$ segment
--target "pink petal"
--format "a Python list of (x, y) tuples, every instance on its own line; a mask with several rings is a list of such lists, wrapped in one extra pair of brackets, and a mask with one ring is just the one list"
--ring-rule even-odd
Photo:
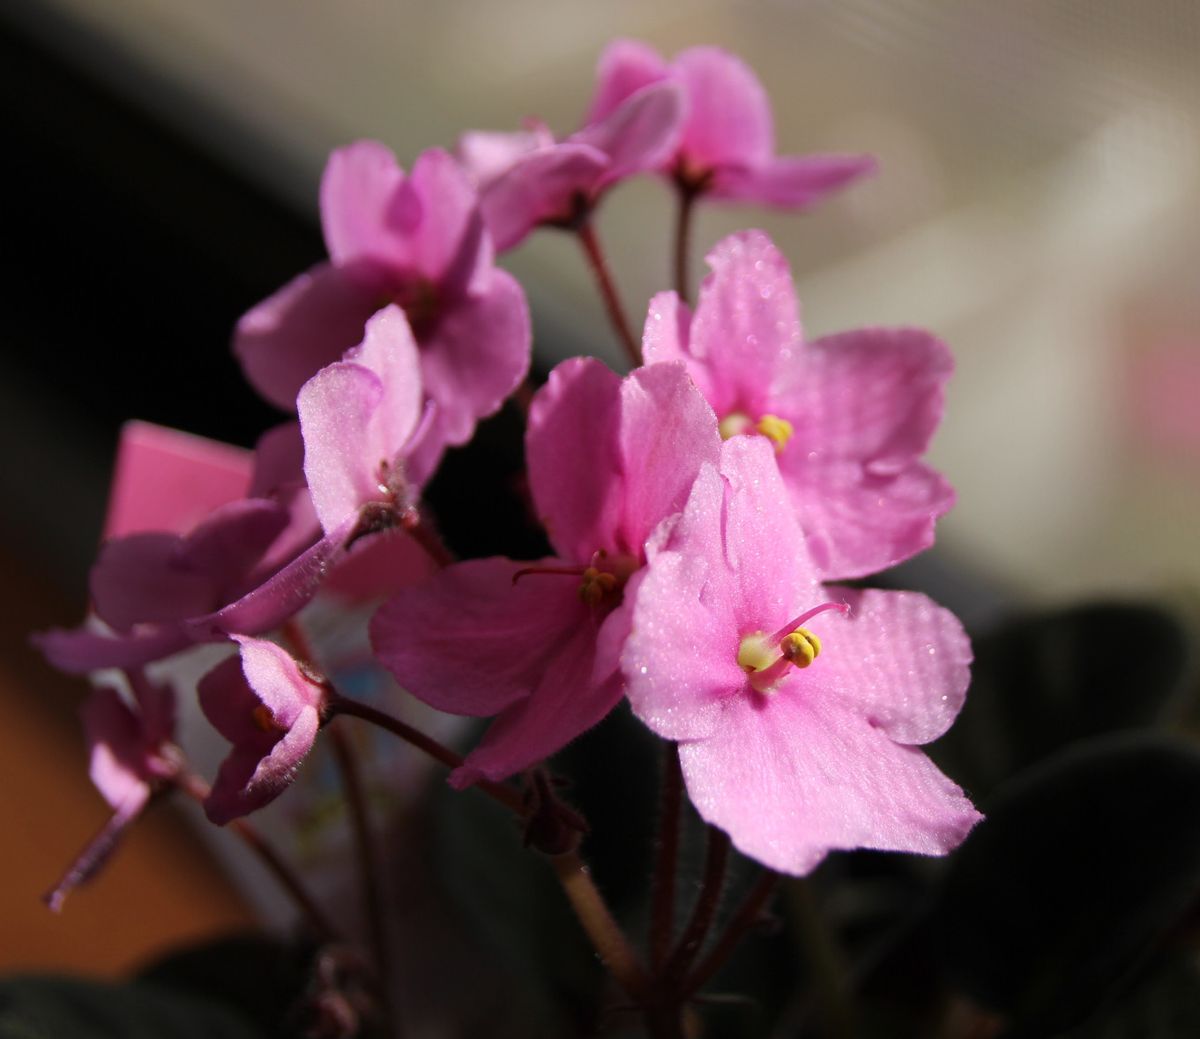
[(677, 145), (684, 108), (684, 99), (678, 85), (672, 82), (660, 82), (644, 87), (625, 101), (602, 121), (590, 125), (570, 138), (571, 143), (588, 145), (607, 155), (609, 159), (607, 169), (592, 190), (593, 196), (603, 187), (636, 173), (657, 168), (669, 160)]
[(339, 359), (348, 348), (361, 341), (365, 323), (385, 298), (381, 273), (352, 268), (342, 268), (322, 262), (299, 276), (242, 316), (235, 329), (233, 348), (247, 380), (265, 399), (286, 411), (294, 411), (300, 387), (321, 368)]
[(956, 785), (939, 772), (922, 752), (897, 744), (863, 718), (837, 703), (807, 699), (790, 686), (768, 698), (752, 694), (725, 700), (726, 708), (710, 737), (680, 745), (680, 758), (689, 795), (703, 819), (727, 831), (740, 851), (780, 872), (802, 875), (812, 870), (829, 850), (863, 848), (941, 855), (958, 845), (980, 817)]
[(674, 61), (673, 68), (687, 98), (687, 113), (681, 146), (682, 157), (688, 166), (698, 171), (711, 170), (726, 164), (754, 165), (767, 161), (774, 152), (773, 123), (768, 99), (757, 77), (742, 61), (726, 51), (711, 47), (701, 47), (682, 51)]
[(683, 364), (673, 363), (638, 368), (620, 386), (620, 460), (622, 516), (619, 548), (638, 560), (643, 556), (643, 547), (652, 530), (663, 518), (682, 509), (697, 473), (705, 462), (716, 463), (722, 449), (715, 414), (691, 381)]
[(422, 215), (419, 209), (414, 210), (412, 201), (399, 199), (406, 178), (390, 149), (378, 141), (362, 140), (332, 152), (325, 169), (320, 188), (320, 207), (325, 238), (331, 260), (338, 266), (366, 259), (390, 268), (407, 258), (407, 237)]
[(348, 355), (349, 360), (329, 365), (305, 384), (297, 401), (305, 447), (305, 473), (316, 512), (324, 529), (329, 533), (366, 502), (382, 499), (390, 468), (398, 463), (420, 412), (421, 387), (416, 347), (401, 310), (392, 305), (369, 321), (362, 347)]
[(111, 807), (116, 809), (123, 804), (132, 804), (140, 798), (143, 803), (150, 796), (145, 769), (146, 744), (140, 722), (116, 691), (107, 687), (97, 687), (91, 693), (80, 712), (91, 754), (89, 775), (93, 783)]
[(122, 427), (104, 531), (105, 540), (150, 531), (185, 534), (217, 507), (246, 496), (250, 481), (251, 455), (243, 449), (147, 422), (129, 421)]
[(780, 372), (771, 407), (794, 424), (794, 437), (778, 459), (804, 528), (814, 535), (812, 546), (826, 577), (856, 577), (875, 572), (909, 557), (932, 544), (935, 520), (953, 504), (953, 491), (941, 476), (918, 461), (942, 416), (944, 387), (953, 365), (948, 349), (936, 338), (918, 330), (869, 329), (820, 339), (805, 350), (805, 363)]
[(578, 199), (588, 200), (609, 164), (608, 155), (586, 144), (562, 143), (541, 149), (523, 157), (484, 189), (481, 202), (486, 223), (498, 251), (505, 251), (516, 246), (539, 224), (569, 221), (575, 216)]
[(145, 744), (152, 747), (174, 739), (177, 708), (175, 692), (171, 684), (151, 681), (140, 668), (131, 668), (126, 673), (140, 718), (140, 724)]
[(330, 572), (322, 587), (322, 595), (332, 595), (345, 602), (360, 603), (380, 600), (402, 588), (425, 582), (437, 572), (438, 566), (430, 557), (427, 551), (405, 532), (399, 529), (384, 531), (374, 536), (358, 539)]
[(426, 394), (436, 402), (436, 435), (444, 446), (465, 443), (473, 433), (477, 420), (496, 412), (529, 371), (531, 339), (530, 320), (525, 295), (518, 282), (505, 271), (493, 269), (479, 294), (463, 297), (445, 311), (421, 353), (421, 374)]
[(770, 410), (769, 391), (779, 372), (808, 368), (799, 358), (803, 344), (799, 310), (787, 261), (762, 231), (747, 231), (725, 237), (705, 258), (712, 270), (702, 284), (690, 331), (689, 350), (698, 363), (689, 368), (706, 367), (710, 402), (721, 418), (739, 410), (755, 421)]
[(833, 598), (851, 605), (850, 616), (830, 622), (820, 658), (810, 668), (815, 680), (817, 667), (828, 694), (841, 698), (847, 710), (853, 710), (898, 743), (924, 745), (946, 732), (963, 705), (970, 678), (971, 645), (956, 616), (919, 593), (829, 588)]
[(717, 171), (705, 194), (708, 198), (751, 202), (787, 209), (803, 209), (858, 179), (876, 171), (879, 163), (871, 155), (815, 155), (776, 157), (754, 165), (729, 165)]
[(553, 545), (563, 559), (587, 563), (598, 548), (609, 547), (623, 512), (619, 481), (621, 464), (620, 429), (620, 378), (595, 359), (579, 357), (560, 363), (551, 373), (547, 382), (536, 394), (530, 411), (526, 437), (526, 456), (533, 499)]
[(609, 44), (598, 61), (596, 89), (584, 124), (591, 125), (604, 120), (622, 103), (643, 87), (667, 78), (671, 71), (658, 52), (643, 42), (629, 39), (619, 39)]
[(274, 501), (263, 499), (246, 499), (220, 507), (184, 539), (177, 554), (176, 565), (185, 572), (206, 574), (218, 596), (207, 608), (222, 603), (220, 595), (232, 593), (244, 585), (246, 577), (287, 525), (289, 517), (286, 509)]
[(207, 574), (180, 568), (176, 563), (183, 539), (173, 534), (143, 533), (107, 542), (102, 546), (90, 575), (91, 596), (97, 616), (120, 632), (127, 632), (139, 621), (173, 621), (206, 612), (213, 607), (214, 589), (211, 577)]
[(442, 149), (431, 149), (422, 153), (414, 164), (407, 186), (422, 202), (422, 218), (405, 244), (410, 267), (404, 271), (423, 276), (452, 298), (462, 292), (477, 291), (485, 284), (492, 265), (491, 241), (484, 233), (484, 225), (476, 192), (458, 163)]
[[(673, 290), (656, 293), (651, 299), (643, 331), (642, 352), (645, 364), (691, 360), (690, 331), (692, 320), (692, 311)], [(711, 399), (708, 385), (707, 370), (700, 365), (691, 365), (689, 372), (707, 399)]]
[(451, 774), (450, 783), (461, 790), (483, 777), (498, 782), (545, 760), (603, 719), (621, 699), (622, 686), (619, 675), (596, 687), (591, 681), (594, 632), (581, 628), (546, 661), (544, 675), (531, 696), (507, 709), (489, 727), (482, 741), (467, 757), (463, 765)]
[(255, 448), (253, 479), (248, 496), (258, 498), (272, 497), (282, 489), (304, 481), (303, 464), (304, 446), (298, 422), (288, 421), (273, 427), (260, 436)]
[(553, 136), (544, 127), (540, 126), (532, 130), (514, 132), (470, 131), (460, 136), (456, 151), (459, 160), (469, 179), (482, 191), (514, 165), (517, 160), (530, 153), (554, 144)]
[(202, 676), (197, 685), (198, 702), (205, 717), (221, 736), (233, 744), (261, 745), (264, 754), (277, 741), (278, 734), (263, 731), (256, 723), (254, 713), (261, 702), (247, 681), (239, 654), (226, 658)]
[(529, 696), (538, 684), (549, 659), (582, 628), (595, 632), (590, 613), (578, 597), (579, 577), (532, 573), (513, 582), (514, 573), (528, 566), (559, 566), (562, 562), (551, 558), (532, 565), (493, 557), (457, 564), (440, 572), (427, 584), (402, 590), (377, 612), (370, 625), (372, 645), (380, 662), (389, 669), (403, 688), (437, 709), (461, 715), (490, 716)]
[(233, 638), (239, 645), (242, 668), (247, 681), (257, 696), (271, 711), (277, 723), (289, 728), (307, 707), (320, 707), (326, 697), (324, 687), (303, 670), (295, 659), (281, 647), (271, 641), (237, 635)]
[(188, 647), (193, 642), (178, 625), (148, 626), (126, 636), (107, 635), (84, 626), (73, 630), (53, 629), (33, 635), (31, 641), (54, 667), (67, 673), (82, 674), (109, 667), (128, 668), (137, 667), (165, 658)]

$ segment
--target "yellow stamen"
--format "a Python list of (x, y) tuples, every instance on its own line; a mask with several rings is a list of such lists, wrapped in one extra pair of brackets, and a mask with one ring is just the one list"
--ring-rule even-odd
[(764, 634), (760, 631), (742, 638), (737, 657), (738, 666), (749, 673), (764, 670), (778, 659), (778, 655), (769, 645)]
[(765, 414), (760, 419), (755, 428), (764, 436), (773, 441), (777, 453), (782, 452), (795, 432), (793, 425), (787, 420), (771, 414)]
[(599, 605), (603, 599), (618, 587), (618, 578), (613, 574), (605, 571), (601, 571), (594, 567), (588, 567), (583, 573), (579, 591), (580, 598), (587, 604), (591, 606)]

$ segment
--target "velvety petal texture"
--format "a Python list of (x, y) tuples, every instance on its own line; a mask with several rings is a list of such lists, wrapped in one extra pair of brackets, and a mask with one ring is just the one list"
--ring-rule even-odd
[(221, 766), (204, 809), (211, 821), (221, 825), (257, 809), (273, 800), (290, 784), (299, 765), (313, 744), (320, 725), (320, 711), (324, 696), (324, 687), (280, 647), (263, 640), (239, 637), (240, 656), (227, 659), (203, 677), (197, 687), (201, 707), (209, 721), (234, 745)]
[(495, 411), (528, 371), (531, 338), (528, 309), (520, 286), (493, 265), (493, 247), (475, 188), (457, 160), (438, 148), (421, 153), (407, 176), (389, 149), (376, 141), (360, 141), (332, 153), (321, 184), (321, 212), (330, 261), (300, 276), (241, 318), (233, 346), (249, 380), (266, 398), (286, 410), (296, 408), (300, 387), (362, 340), (368, 319), (391, 304), (401, 307), (410, 321), (424, 369), (424, 393), (436, 419), (423, 429), (422, 461), (429, 475), (446, 446), (466, 442), (479, 418)]
[[(724, 444), (720, 469), (704, 466), (681, 517), (668, 520), (637, 586), (631, 631), (621, 662), (633, 711), (660, 735), (680, 742), (680, 757), (689, 794), (703, 818), (729, 832), (737, 848), (776, 870), (807, 874), (831, 849), (861, 847), (940, 855), (958, 844), (979, 817), (961, 791), (912, 746), (940, 736), (960, 709), (969, 679), (970, 646), (957, 620), (921, 595), (824, 587), (790, 507), (769, 443), (763, 438), (736, 437)], [(804, 667), (787, 662), (778, 639), (802, 627), (821, 641), (814, 658)], [(748, 646), (765, 646), (763, 657), (741, 656)]]
[(858, 578), (896, 564), (933, 544), (935, 521), (953, 504), (953, 492), (946, 480), (921, 460), (943, 413), (945, 384), (954, 367), (948, 349), (936, 337), (916, 329), (867, 329), (805, 342), (788, 264), (764, 232), (748, 231), (723, 238), (707, 257), (712, 270), (702, 285), (694, 314), (672, 293), (661, 293), (652, 301), (645, 328), (643, 350), (649, 364), (682, 361), (721, 419), (723, 435), (760, 434), (773, 438), (778, 463), (818, 567), (825, 578)]
[(492, 558), (448, 566), (425, 585), (402, 590), (378, 611), (370, 628), (377, 657), (412, 694), (436, 708), (461, 715), (499, 716), (453, 778), (455, 785), (507, 777), (549, 756), (605, 716), (620, 698), (619, 658), (631, 621), (631, 605), (621, 594), (645, 559), (646, 540), (660, 522), (681, 510), (700, 466), (717, 461), (721, 449), (715, 417), (679, 363), (640, 369), (622, 380), (595, 359), (576, 358), (559, 365), (531, 404), (526, 440), (530, 482), (536, 510), (545, 523), (558, 556), (531, 563)]

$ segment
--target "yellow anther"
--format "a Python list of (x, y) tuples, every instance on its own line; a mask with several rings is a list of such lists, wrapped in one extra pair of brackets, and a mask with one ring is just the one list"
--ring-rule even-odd
[(618, 578), (613, 574), (605, 571), (601, 571), (594, 567), (588, 567), (583, 573), (579, 591), (580, 598), (589, 605), (593, 606), (598, 604), (618, 587)]
[(272, 711), (264, 704), (259, 703), (252, 711), (252, 718), (256, 727), (265, 733), (271, 733), (281, 731), (281, 728), (276, 721)]
[(821, 651), (821, 644), (819, 638), (807, 629), (800, 628), (785, 637), (781, 642), (780, 647), (785, 657), (796, 667), (803, 668), (809, 666)]
[(755, 427), (750, 417), (743, 412), (732, 412), (720, 420), (718, 428), (722, 440), (727, 440), (737, 435), (751, 431)]
[(771, 414), (765, 414), (759, 421), (755, 427), (759, 433), (773, 441), (777, 453), (782, 452), (795, 432), (793, 425), (787, 420)]

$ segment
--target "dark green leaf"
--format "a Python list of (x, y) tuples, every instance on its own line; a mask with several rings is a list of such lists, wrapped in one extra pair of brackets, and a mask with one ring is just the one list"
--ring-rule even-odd
[(262, 1039), (249, 1022), (221, 1004), (139, 983), (117, 985), (60, 977), (18, 977), (0, 981), (0, 1039), (186, 1039)]
[(1043, 1035), (1083, 1019), (1139, 962), (1200, 893), (1200, 754), (1195, 747), (1163, 736), (1128, 734), (1092, 741), (1049, 759), (1001, 789), (987, 809), (988, 817), (953, 856), (936, 913), (945, 967), (961, 988), (983, 1004), (1010, 1016), (1019, 1029), (1013, 1035)]

